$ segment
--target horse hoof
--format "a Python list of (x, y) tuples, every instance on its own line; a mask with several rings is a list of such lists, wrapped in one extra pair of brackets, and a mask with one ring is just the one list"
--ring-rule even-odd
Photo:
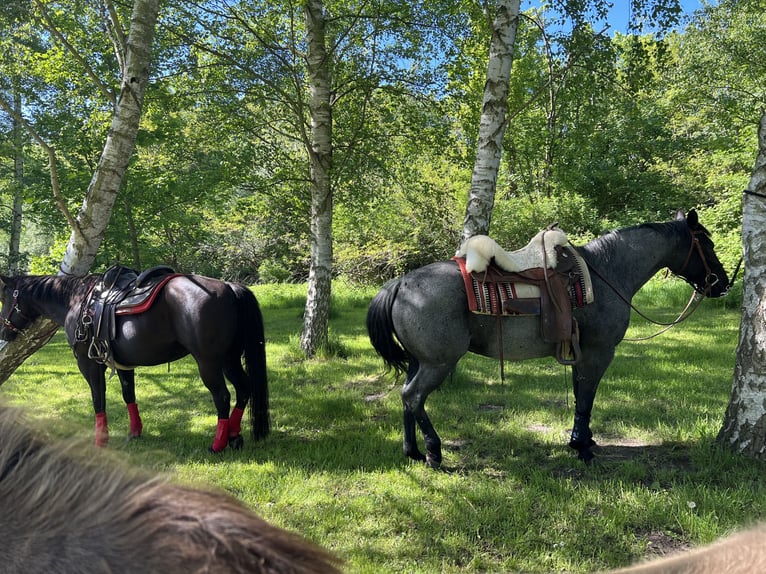
[(579, 460), (583, 461), (587, 466), (594, 460), (594, 455), (590, 449), (591, 448), (587, 448), (582, 450), (578, 452), (578, 456)]
[(441, 461), (442, 463), (441, 457), (433, 457), (429, 455), (426, 458), (426, 464), (431, 468), (435, 470), (438, 470), (441, 466)]
[(238, 450), (243, 448), (244, 441), (242, 435), (238, 435), (229, 438), (228, 443), (229, 447), (235, 450)]

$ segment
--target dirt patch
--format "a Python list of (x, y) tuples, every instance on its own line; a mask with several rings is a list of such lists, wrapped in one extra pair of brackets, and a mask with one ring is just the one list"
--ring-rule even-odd
[(647, 542), (646, 553), (646, 557), (651, 557), (666, 556), (689, 550), (693, 547), (687, 542), (678, 539), (667, 533), (657, 531), (653, 531), (639, 536), (639, 539), (643, 539)]

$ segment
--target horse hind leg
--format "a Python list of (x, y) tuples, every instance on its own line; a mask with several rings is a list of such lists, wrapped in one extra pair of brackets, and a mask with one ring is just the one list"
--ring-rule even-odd
[[(433, 468), (439, 468), (442, 461), (441, 440), (434, 428), (425, 410), (424, 406), (426, 399), (431, 392), (438, 387), (455, 366), (453, 365), (443, 365), (433, 366), (421, 364), (413, 361), (402, 389), (402, 396), (404, 419), (404, 454), (417, 461), (424, 461)], [(415, 422), (424, 436), (426, 455), (422, 454), (418, 448), (415, 433)]]
[(202, 362), (198, 361), (199, 372), (203, 382), (211, 394), (216, 408), (218, 419), (214, 440), (209, 450), (214, 453), (222, 452), (227, 447), (229, 436), (230, 416), (229, 412), (230, 404), (230, 394), (226, 386), (222, 365), (216, 362)]
[(229, 417), (228, 438), (228, 443), (231, 448), (236, 449), (242, 448), (244, 442), (241, 432), (241, 421), (246, 407), (250, 399), (250, 393), (248, 379), (238, 356), (237, 358), (228, 362), (224, 369), (224, 373), (234, 387), (236, 392), (236, 401)]

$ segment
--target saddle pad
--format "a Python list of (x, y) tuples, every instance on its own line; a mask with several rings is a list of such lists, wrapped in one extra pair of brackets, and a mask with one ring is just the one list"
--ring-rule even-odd
[(164, 276), (155, 284), (147, 289), (141, 289), (134, 293), (129, 295), (116, 306), (115, 315), (130, 315), (143, 313), (149, 309), (153, 304), (162, 288), (172, 279), (176, 277), (182, 276), (182, 274), (175, 273)]
[[(492, 315), (521, 315), (530, 314), (535, 315), (540, 313), (539, 305), (533, 305), (534, 300), (540, 300), (540, 288), (536, 285), (518, 282), (493, 280), (489, 281), (481, 280), (487, 273), (467, 272), (465, 258), (459, 257), (453, 257), (460, 269), (464, 281), (469, 309), (472, 313)], [(579, 273), (576, 279), (570, 287), (571, 308), (582, 307), (593, 302), (593, 291), (587, 266), (574, 250), (567, 250), (575, 256), (575, 265)], [(503, 269), (496, 268), (498, 273), (503, 274)], [(507, 301), (514, 301), (514, 304), (506, 304)], [(520, 309), (528, 309), (528, 312), (521, 312)], [(493, 262), (490, 267), (495, 267)]]
[(522, 295), (523, 298), (539, 298), (540, 292), (538, 286), (505, 282), (486, 282), (477, 278), (483, 274), (467, 272), (465, 258), (461, 257), (453, 257), (460, 269), (465, 285), (469, 310), (474, 313), (492, 315), (509, 314), (518, 315), (504, 310), (504, 302), (511, 299), (519, 299), (518, 286), (524, 291)]

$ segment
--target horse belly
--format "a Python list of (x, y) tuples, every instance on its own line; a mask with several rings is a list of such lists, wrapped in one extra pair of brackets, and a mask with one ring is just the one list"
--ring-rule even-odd
[[(470, 320), (471, 341), (469, 350), (480, 355), (500, 359), (518, 361), (555, 355), (556, 350), (554, 344), (544, 342), (541, 336), (540, 316), (503, 317), (499, 324), (496, 316), (473, 314)], [(502, 355), (500, 351), (502, 343)]]
[(146, 315), (125, 317), (118, 321), (117, 335), (112, 345), (112, 350), (115, 362), (125, 367), (150, 366), (175, 361), (189, 354), (188, 350), (179, 344), (170, 326), (166, 323), (146, 324)]

